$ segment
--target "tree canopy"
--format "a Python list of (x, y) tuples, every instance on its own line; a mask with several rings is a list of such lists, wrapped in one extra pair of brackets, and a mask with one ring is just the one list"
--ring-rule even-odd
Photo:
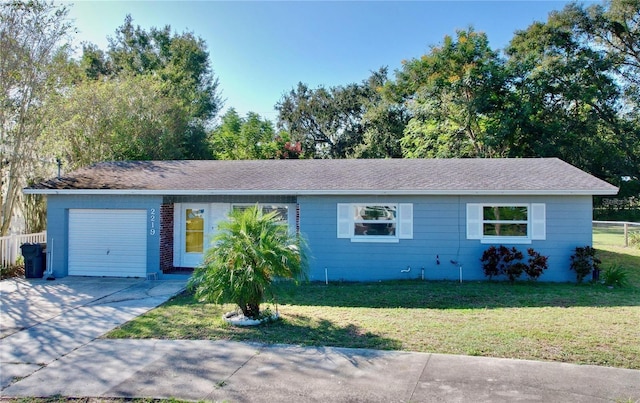
[[(572, 3), (548, 15), (547, 21), (536, 22), (515, 33), (505, 50), (493, 49), (486, 34), (469, 27), (446, 36), (422, 55), (409, 55), (395, 72), (383, 66), (358, 82), (312, 88), (301, 81), (277, 101), (277, 126), (252, 111), (241, 117), (232, 107), (218, 120), (223, 104), (206, 43), (193, 32), (175, 33), (169, 25), (145, 29), (135, 25), (130, 15), (114, 32), (106, 49), (84, 42), (81, 55), (75, 58), (69, 45), (74, 26), (68, 19), (68, 7), (38, 0), (0, 3), (0, 149), (1, 155), (0, 234), (5, 234), (18, 207), (29, 217), (43, 217), (41, 202), (21, 200), (20, 188), (55, 174), (57, 158), (67, 170), (103, 160), (139, 159), (178, 159), (343, 158), (558, 157), (599, 177), (620, 185), (622, 177), (640, 181), (640, 0), (612, 0), (597, 4)], [(41, 228), (41, 222), (28, 227)]]
[(222, 105), (218, 90), (218, 81), (211, 69), (205, 42), (190, 32), (180, 34), (172, 33), (170, 26), (147, 30), (134, 26), (131, 16), (127, 16), (123, 25), (116, 29), (114, 37), (109, 38), (109, 46), (106, 52), (89, 43), (84, 43), (82, 56), (79, 61), (69, 59), (67, 69), (71, 82), (48, 100), (51, 121), (55, 123), (46, 132), (46, 138), (51, 150), (56, 150), (70, 168), (86, 165), (101, 160), (198, 159), (212, 158), (207, 143), (207, 132)]
[(385, 67), (373, 73), (369, 80), (327, 88), (321, 87), (314, 89), (301, 82), (277, 103), (279, 125), (304, 144), (305, 156), (326, 158), (371, 158), (558, 157), (601, 178), (620, 183), (622, 177), (640, 178), (640, 2), (636, 0), (614, 0), (601, 4), (586, 5), (573, 2), (561, 10), (550, 13), (546, 22), (537, 22), (515, 33), (508, 46), (502, 51), (491, 48), (488, 36), (471, 28), (457, 31), (455, 36), (447, 36), (424, 55), (404, 61), (390, 80)]
[(495, 51), (490, 48), (487, 36), (470, 29), (457, 32), (456, 39), (446, 36), (442, 45), (432, 47), (429, 54), (405, 63), (397, 75), (395, 90), (409, 112), (410, 118), (405, 128), (402, 140), (402, 150), (404, 155), (411, 158), (486, 157), (503, 156), (508, 145), (495, 138), (499, 132), (501, 115), (503, 111), (507, 85), (502, 62)]

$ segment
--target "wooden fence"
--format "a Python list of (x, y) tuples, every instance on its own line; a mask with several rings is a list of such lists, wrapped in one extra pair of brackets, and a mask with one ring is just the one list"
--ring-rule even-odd
[(20, 246), (25, 243), (42, 243), (46, 242), (46, 232), (20, 235), (13, 235), (2, 237), (0, 237), (0, 266), (5, 267), (16, 264), (18, 257), (21, 256)]

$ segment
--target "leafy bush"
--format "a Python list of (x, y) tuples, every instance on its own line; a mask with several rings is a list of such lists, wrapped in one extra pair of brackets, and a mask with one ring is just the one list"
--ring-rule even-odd
[(24, 264), (19, 262), (14, 265), (4, 266), (0, 266), (0, 280), (17, 277), (23, 277), (25, 273), (24, 269)]
[(494, 246), (492, 246), (483, 252), (483, 254), (481, 258), (483, 270), (486, 276), (491, 280), (493, 276), (497, 276), (501, 274), (499, 270), (500, 259), (500, 255), (499, 250)]
[(590, 246), (583, 247), (575, 247), (575, 254), (571, 256), (571, 263), (570, 268), (576, 272), (576, 278), (578, 283), (582, 282), (584, 278), (595, 271), (599, 270), (599, 265), (601, 262), (596, 256), (596, 249)]
[(629, 284), (628, 275), (624, 268), (615, 264), (606, 269), (603, 274), (603, 284), (609, 286), (615, 286), (624, 287)]
[(520, 276), (525, 269), (524, 264), (518, 261), (523, 260), (523, 254), (514, 247), (510, 249), (502, 245), (498, 247), (492, 246), (484, 251), (481, 259), (484, 272), (491, 280), (493, 276), (506, 275), (512, 283)]
[(527, 251), (529, 257), (527, 266), (526, 264), (524, 270), (530, 280), (537, 280), (548, 267), (548, 256), (543, 256), (532, 248), (529, 248)]
[(518, 279), (522, 274), (522, 273), (526, 271), (527, 265), (524, 263), (520, 262), (517, 262), (510, 264), (505, 267), (505, 273), (511, 283), (514, 283), (516, 279)]

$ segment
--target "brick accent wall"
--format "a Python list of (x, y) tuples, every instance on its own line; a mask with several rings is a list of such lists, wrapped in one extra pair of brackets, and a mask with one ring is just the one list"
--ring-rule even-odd
[(174, 239), (174, 204), (162, 204), (160, 211), (160, 267), (162, 271), (169, 271), (173, 269), (173, 261), (174, 247), (173, 243)]

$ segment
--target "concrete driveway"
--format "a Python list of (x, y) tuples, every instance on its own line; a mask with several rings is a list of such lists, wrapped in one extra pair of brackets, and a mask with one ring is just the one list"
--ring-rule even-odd
[(110, 330), (161, 304), (184, 289), (187, 280), (185, 276), (167, 277), (167, 280), (149, 280), (130, 278), (67, 277), (52, 281), (16, 278), (0, 281), (0, 390), (5, 388), (14, 381), (28, 376), (62, 357), (94, 340)]

